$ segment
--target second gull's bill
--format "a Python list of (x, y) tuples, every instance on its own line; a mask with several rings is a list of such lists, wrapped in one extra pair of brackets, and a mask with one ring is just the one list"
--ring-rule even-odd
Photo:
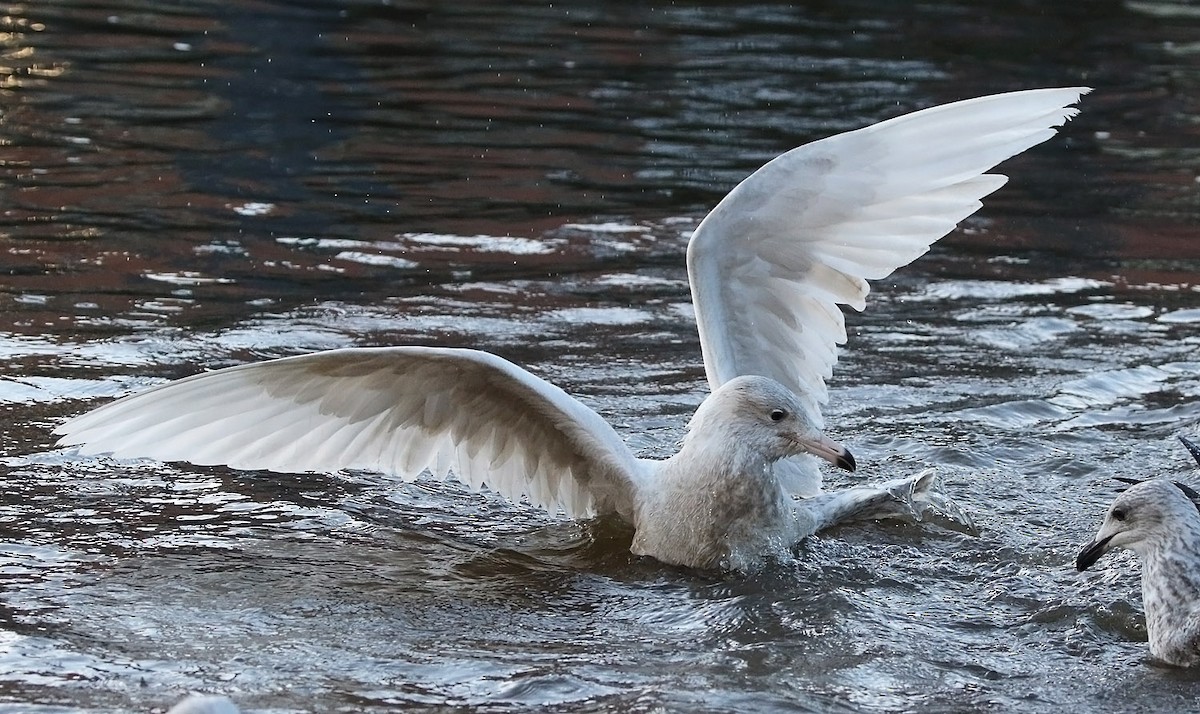
[(411, 346), (344, 349), (242, 365), (193, 376), (119, 399), (56, 427), (62, 445), (76, 445), (81, 452), (289, 472), (378, 471), (411, 480), (428, 471), (577, 518), (612, 512), (634, 525), (633, 552), (684, 566), (747, 569), (822, 528), (853, 518), (921, 515), (932, 507), (965, 522), (967, 517), (937, 491), (931, 471), (875, 486), (824, 493), (814, 456), (851, 470), (855, 461), (845, 448), (826, 437), (820, 408), (828, 399), (826, 384), (846, 334), (841, 305), (863, 310), (869, 285), (919, 257), (1008, 180), (987, 172), (1000, 162), (1053, 136), (1087, 88), (1016, 91), (937, 106), (801, 146), (772, 160), (735, 187), (702, 221), (687, 246), (687, 266), (710, 394), (695, 412), (679, 453), (663, 461), (637, 458), (602, 417), (556, 387), (496, 355), (474, 350)]
[[(1136, 483), (1118, 495), (1108, 510), (1098, 534), (1079, 553), (1076, 564), (1079, 571), (1089, 569), (1108, 549), (1123, 548), (1134, 551), (1141, 561), (1143, 602), (1151, 656), (1168, 664), (1187, 667), (1200, 663), (1200, 504), (1193, 500), (1200, 495), (1187, 486), (1160, 477)], [(1180, 438), (1200, 464), (1200, 448), (1181, 436)]]

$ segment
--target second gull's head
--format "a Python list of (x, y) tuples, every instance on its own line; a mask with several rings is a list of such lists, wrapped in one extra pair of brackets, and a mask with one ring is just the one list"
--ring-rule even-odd
[(1137, 483), (1118, 495), (1111, 505), (1095, 538), (1082, 549), (1076, 561), (1077, 569), (1083, 572), (1109, 550), (1120, 547), (1128, 549), (1142, 555), (1159, 544), (1183, 525), (1200, 518), (1196, 505), (1179, 486), (1165, 479), (1157, 478)]

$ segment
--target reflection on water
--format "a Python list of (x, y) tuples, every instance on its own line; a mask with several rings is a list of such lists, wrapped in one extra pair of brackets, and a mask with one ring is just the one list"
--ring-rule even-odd
[[(701, 4), (507, 3), (43, 0), (0, 10), (0, 712), (103, 712), (160, 710), (190, 689), (227, 692), (249, 710), (338, 712), (433, 711), (1181, 711), (1194, 704), (1195, 676), (1147, 666), (1134, 560), (1117, 555), (1102, 570), (1076, 575), (1070, 563), (1114, 492), (1113, 475), (1196, 474), (1174, 436), (1200, 425), (1200, 274), (1196, 17), (1173, 2), (1101, 2), (1031, 8), (1025, 3), (707, 3)], [(705, 390), (682, 259), (687, 237), (708, 208), (760, 163), (796, 144), (932, 104), (1006, 89), (1078, 84), (1097, 87), (1062, 136), (1005, 166), (1013, 180), (978, 215), (914, 266), (877, 285), (867, 312), (854, 316), (826, 421), (863, 459), (862, 477), (872, 482), (934, 466), (983, 528), (976, 538), (930, 525), (848, 528), (802, 543), (796, 561), (746, 579), (681, 571), (632, 557), (626, 530), (604, 521), (576, 525), (443, 483), (399, 484), (367, 474), (282, 476), (137, 462), (83, 460), (51, 448), (52, 424), (105, 398), (207, 368), (339, 346), (416, 343), (484, 347), (524, 364), (596, 407), (642, 455), (666, 454)]]

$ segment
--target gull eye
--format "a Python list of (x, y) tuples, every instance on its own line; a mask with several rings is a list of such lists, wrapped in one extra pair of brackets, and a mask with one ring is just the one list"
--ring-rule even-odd
[(770, 419), (774, 422), (778, 422), (783, 420), (787, 416), (787, 412), (785, 410), (776, 408), (772, 410), (769, 415)]
[(1122, 508), (1118, 508), (1112, 510), (1111, 514), (1112, 518), (1118, 521), (1125, 521), (1127, 517), (1127, 511)]

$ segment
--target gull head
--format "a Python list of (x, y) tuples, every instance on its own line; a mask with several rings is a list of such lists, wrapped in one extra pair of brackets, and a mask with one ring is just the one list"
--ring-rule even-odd
[(715, 390), (699, 407), (690, 422), (685, 445), (697, 442), (720, 443), (762, 455), (769, 463), (800, 454), (812, 454), (850, 472), (856, 468), (855, 459), (848, 449), (824, 435), (813, 423), (806, 410), (794, 393), (773, 379), (753, 375), (736, 377)]
[(1082, 549), (1077, 558), (1076, 564), (1079, 571), (1085, 570), (1112, 548), (1127, 548), (1142, 556), (1190, 522), (1200, 520), (1197, 504), (1190, 499), (1184, 487), (1160, 477), (1136, 483), (1117, 496), (1106, 513), (1101, 527), (1095, 538)]

